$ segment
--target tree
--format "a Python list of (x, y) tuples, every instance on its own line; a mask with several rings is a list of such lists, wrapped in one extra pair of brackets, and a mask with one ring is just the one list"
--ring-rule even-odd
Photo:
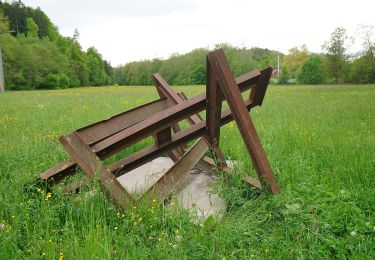
[(105, 63), (102, 58), (100, 54), (94, 47), (90, 47), (87, 51), (87, 63), (89, 79), (89, 84), (91, 85), (98, 86), (108, 84), (110, 84), (110, 78), (107, 74), (105, 70)]
[(304, 63), (301, 68), (301, 69), (297, 74), (297, 79), (299, 83), (306, 84), (320, 84), (324, 82), (324, 76), (323, 63), (322, 58), (318, 55), (311, 55)]
[(364, 53), (368, 53), (366, 52), (371, 51), (374, 53), (375, 49), (375, 28), (374, 26), (364, 25), (360, 25), (357, 30), (357, 32), (362, 41), (362, 45), (364, 48)]
[[(57, 28), (40, 8), (35, 9), (30, 7), (26, 7), (21, 1), (12, 1), (10, 4), (6, 2), (0, 1), (0, 43), (3, 53), (4, 76), (8, 89), (16, 90), (21, 89), (56, 88), (63, 88), (73, 86), (86, 86), (89, 82), (88, 58), (78, 42), (79, 36), (77, 29), (73, 38), (61, 36), (58, 32)], [(97, 51), (94, 56), (99, 57), (98, 61), (95, 57), (93, 64), (98, 63), (100, 80), (96, 81), (96, 85), (110, 84), (111, 67), (109, 63), (103, 65), (103, 60)], [(6, 33), (10, 27), (12, 34)]]
[(206, 80), (206, 69), (204, 65), (199, 65), (192, 71), (190, 79), (191, 84), (201, 85), (205, 84)]
[(347, 64), (347, 58), (345, 54), (346, 50), (346, 46), (348, 38), (345, 28), (340, 27), (335, 29), (331, 36), (330, 40), (323, 45), (323, 50), (327, 50), (327, 64), (328, 72), (329, 76), (333, 79), (336, 84), (343, 81), (345, 68)]
[(278, 84), (288, 84), (288, 80), (290, 79), (290, 74), (288, 68), (285, 66), (283, 66), (281, 72), (282, 72), (280, 77), (278, 81)]
[(0, 8), (0, 33), (7, 33), (9, 30), (9, 23), (5, 18), (4, 13)]
[[(152, 84), (150, 76), (152, 73), (159, 72), (169, 84), (176, 85), (201, 84), (205, 83), (206, 54), (208, 50), (203, 48), (199, 48), (185, 54), (174, 54), (165, 60), (156, 59), (152, 60), (147, 60), (135, 62), (131, 62), (113, 69), (113, 81), (119, 84), (142, 85), (148, 85)], [(278, 52), (266, 49), (256, 48), (249, 49), (234, 47), (228, 44), (218, 44), (214, 48), (223, 48), (234, 75), (237, 76), (254, 69), (260, 69), (265, 67), (269, 64), (275, 66), (277, 63)], [(284, 56), (280, 54), (281, 58)]]
[(308, 50), (306, 45), (302, 45), (299, 47), (294, 47), (290, 49), (289, 49), (288, 53), (283, 59), (283, 67), (287, 68), (291, 78), (295, 78), (296, 77), (296, 73), (302, 66), (308, 57), (309, 55)]
[(78, 43), (80, 35), (78, 30), (77, 27), (74, 31), (73, 37), (73, 41), (76, 43)]
[(358, 31), (358, 33), (362, 41), (362, 45), (364, 49), (363, 54), (360, 58), (356, 59), (350, 66), (350, 81), (357, 83), (375, 83), (375, 31), (374, 33), (375, 28), (374, 26), (360, 25)]
[(39, 28), (38, 26), (33, 19), (29, 17), (29, 18), (26, 19), (27, 35), (29, 37), (38, 37)]

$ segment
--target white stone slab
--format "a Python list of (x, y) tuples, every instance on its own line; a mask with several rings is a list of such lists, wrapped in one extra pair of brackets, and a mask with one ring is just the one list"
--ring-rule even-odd
[(218, 218), (222, 217), (226, 210), (226, 205), (225, 201), (216, 194), (212, 192), (212, 188), (210, 186), (218, 179), (208, 175), (202, 170), (200, 174), (188, 174), (184, 180), (180, 183), (178, 188), (177, 193), (174, 199), (183, 207), (186, 209), (191, 210), (192, 214), (203, 220), (207, 218), (211, 215)]
[(116, 179), (125, 187), (125, 188), (129, 193), (135, 197), (137, 197), (143, 194), (159, 180), (167, 170), (171, 168), (174, 163), (169, 157), (159, 157), (121, 176)]
[[(220, 217), (226, 212), (226, 203), (216, 194), (212, 193), (210, 186), (212, 183), (216, 181), (216, 178), (207, 174), (202, 168), (194, 167), (191, 171), (179, 184), (177, 189), (176, 196), (172, 199), (184, 208), (189, 210), (200, 219), (205, 219), (211, 215), (216, 217)], [(167, 170), (171, 168), (174, 163), (169, 157), (160, 157), (135, 169), (117, 178), (130, 194), (136, 198), (142, 195), (158, 181), (164, 174)]]

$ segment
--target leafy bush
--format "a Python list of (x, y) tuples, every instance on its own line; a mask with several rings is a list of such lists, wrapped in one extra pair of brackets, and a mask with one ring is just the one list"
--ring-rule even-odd
[(69, 78), (64, 74), (59, 74), (59, 87), (62, 88), (68, 88), (69, 86)]
[(324, 76), (323, 63), (321, 57), (317, 55), (311, 55), (304, 63), (301, 68), (297, 73), (297, 79), (299, 83), (306, 84), (320, 84), (324, 82)]

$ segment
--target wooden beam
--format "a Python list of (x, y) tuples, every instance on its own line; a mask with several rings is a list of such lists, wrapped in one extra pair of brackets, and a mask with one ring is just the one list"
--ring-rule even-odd
[[(163, 95), (165, 97), (172, 102), (174, 102), (174, 104), (178, 104), (184, 101), (178, 94), (172, 88), (164, 79), (164, 78), (157, 73), (153, 74), (153, 80), (156, 87)], [(200, 119), (197, 115), (193, 115), (189, 117), (188, 118), (188, 119), (192, 124), (197, 123), (201, 120)]]
[(262, 70), (261, 73), (260, 77), (258, 78), (258, 82), (256, 87), (252, 88), (250, 94), (250, 98), (253, 102), (255, 105), (260, 106), (262, 105), (265, 94), (272, 74), (273, 69), (270, 65), (269, 67)]
[(273, 193), (278, 193), (280, 190), (262, 146), (253, 123), (250, 117), (244, 101), (242, 98), (241, 94), (231, 72), (229, 65), (222, 50), (218, 50), (208, 54), (208, 58), (211, 68), (215, 73), (224, 96), (227, 101), (245, 144), (252, 160), (260, 181), (263, 187), (270, 188)]
[(156, 133), (155, 136), (156, 145), (159, 146), (163, 145), (163, 144), (171, 141), (171, 137), (172, 135), (171, 130), (171, 126), (168, 126), (168, 127)]
[(220, 88), (218, 84), (217, 78), (214, 73), (211, 69), (208, 60), (206, 62), (206, 95), (207, 103), (206, 110), (207, 132), (206, 136), (210, 147), (213, 151), (216, 159), (220, 168), (225, 171), (228, 169), (225, 159), (224, 155), (220, 147), (220, 121), (222, 105), (223, 95)]
[(154, 185), (144, 196), (148, 199), (153, 198), (162, 201), (168, 197), (173, 191), (177, 186), (180, 181), (188, 174), (190, 169), (200, 160), (209, 149), (205, 141), (201, 137), (181, 158), (181, 159), (174, 164)]
[(162, 111), (171, 106), (172, 106), (166, 98), (161, 98), (161, 99), (142, 105), (111, 117), (106, 119), (76, 130), (86, 144), (91, 145), (108, 137), (139, 122), (156, 113)]
[(211, 69), (208, 59), (206, 63), (207, 64), (206, 69), (206, 95), (207, 103), (206, 110), (207, 132), (207, 136), (210, 143), (213, 148), (214, 149), (219, 146), (220, 126), (220, 122), (222, 103), (222, 94), (215, 75)]
[(91, 148), (86, 144), (82, 140), (77, 132), (73, 132), (72, 134), (66, 136), (62, 136), (59, 140), (64, 147), (69, 153), (71, 157), (75, 160), (84, 171), (87, 177), (91, 180), (98, 178), (103, 189), (109, 198), (114, 200), (115, 204), (125, 209), (132, 205), (134, 201), (133, 200), (130, 195), (112, 174), (109, 169), (104, 166), (103, 162), (99, 159)]

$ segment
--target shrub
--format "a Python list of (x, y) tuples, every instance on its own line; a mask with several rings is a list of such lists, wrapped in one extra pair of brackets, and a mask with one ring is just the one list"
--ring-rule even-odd
[(301, 68), (297, 73), (297, 79), (299, 83), (306, 84), (320, 84), (324, 82), (324, 77), (323, 62), (320, 56), (316, 55), (311, 55), (304, 63)]

